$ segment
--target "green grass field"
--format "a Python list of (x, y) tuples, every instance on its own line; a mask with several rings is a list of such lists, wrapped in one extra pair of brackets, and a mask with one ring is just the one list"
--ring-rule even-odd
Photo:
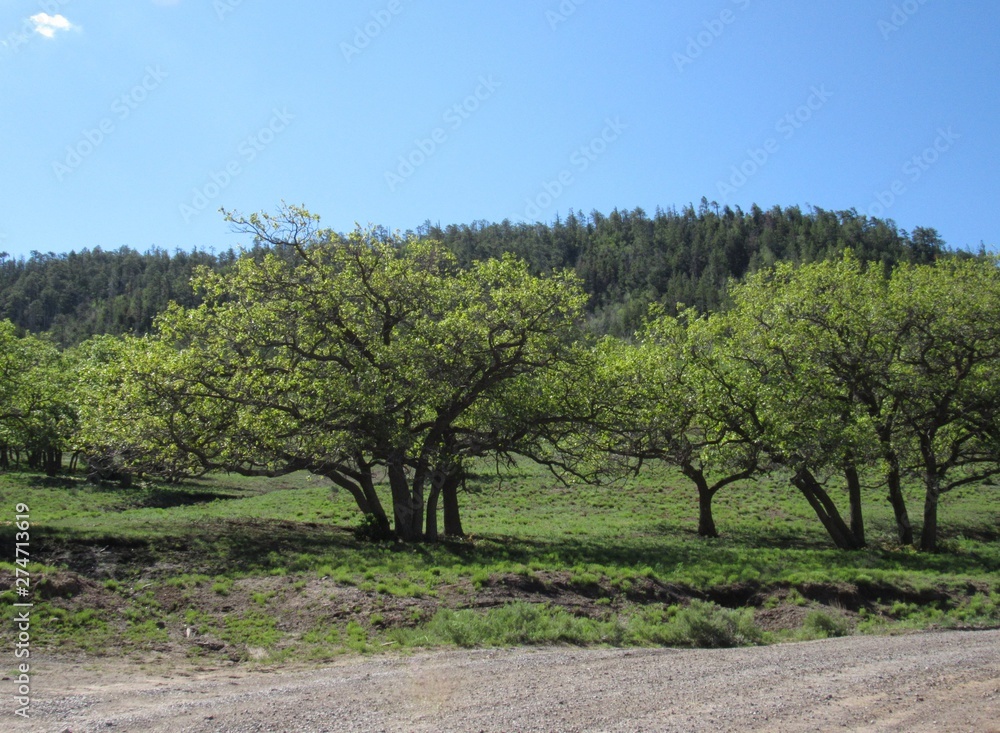
[[(858, 552), (835, 551), (804, 501), (784, 481), (766, 480), (724, 489), (716, 499), (716, 520), (723, 537), (709, 541), (695, 535), (697, 510), (693, 488), (674, 471), (652, 470), (625, 485), (605, 488), (563, 485), (541, 469), (527, 465), (495, 475), (486, 464), (461, 498), (467, 540), (435, 545), (361, 542), (354, 536), (361, 517), (347, 493), (334, 491), (327, 480), (303, 474), (269, 480), (220, 475), (179, 485), (143, 484), (127, 489), (26, 473), (0, 474), (5, 555), (0, 580), (6, 614), (13, 617), (15, 504), (30, 507), (32, 644), (56, 652), (272, 662), (322, 660), (347, 651), (367, 652), (453, 645), (568, 644), (721, 646), (938, 627), (1000, 626), (1000, 506), (997, 485), (970, 486), (945, 496), (940, 512), (944, 552), (928, 556), (895, 544), (889, 504), (874, 491), (868, 498), (866, 519), (870, 549)], [(919, 518), (920, 496), (915, 492), (908, 500), (913, 519)]]

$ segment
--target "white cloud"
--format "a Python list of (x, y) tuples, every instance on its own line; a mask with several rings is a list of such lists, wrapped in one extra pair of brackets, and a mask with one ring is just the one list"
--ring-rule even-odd
[(76, 28), (73, 24), (61, 14), (51, 15), (43, 12), (32, 16), (28, 19), (34, 24), (34, 31), (47, 38), (52, 38), (57, 31), (70, 30)]

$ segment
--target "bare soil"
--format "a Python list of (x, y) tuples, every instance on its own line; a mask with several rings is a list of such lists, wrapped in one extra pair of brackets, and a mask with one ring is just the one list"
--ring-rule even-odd
[(13, 716), (10, 681), (5, 681), (0, 726), (3, 730), (81, 733), (92, 731), (192, 732), (293, 731), (504, 731), (813, 731), (1000, 732), (1000, 630), (967, 632), (952, 631), (876, 637), (859, 636), (802, 643), (724, 650), (626, 650), (549, 648), (422, 653), (406, 656), (350, 657), (325, 667), (252, 670), (233, 664), (196, 667), (170, 656), (138, 662), (109, 658), (43, 658), (33, 662), (31, 719)]

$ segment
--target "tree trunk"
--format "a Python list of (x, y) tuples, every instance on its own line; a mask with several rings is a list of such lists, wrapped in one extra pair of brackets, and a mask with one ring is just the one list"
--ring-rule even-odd
[(407, 541), (419, 540), (422, 535), (422, 524), (424, 517), (424, 507), (422, 489), (418, 482), (414, 480), (412, 488), (406, 476), (405, 466), (401, 458), (397, 456), (387, 462), (388, 475), (393, 502), (393, 509), (395, 524), (395, 533), (398, 538)]
[(888, 489), (888, 499), (893, 509), (896, 523), (898, 539), (901, 545), (912, 545), (914, 541), (913, 529), (911, 525), (901, 487), (901, 474), (897, 459), (894, 453), (885, 457), (889, 466), (886, 477)]
[(924, 521), (921, 536), (920, 549), (927, 552), (937, 552), (938, 514), (938, 505), (940, 497), (940, 483), (936, 474), (930, 473), (925, 478), (926, 491), (924, 509)]
[(45, 450), (45, 472), (50, 477), (55, 476), (61, 471), (62, 465), (62, 452), (54, 449)]
[(426, 508), (425, 539), (430, 542), (435, 542), (439, 539), (437, 523), (437, 516), (438, 502), (441, 492), (441, 481), (433, 481), (426, 502)]
[(425, 536), (428, 541), (436, 541), (439, 537), (437, 527), (437, 510), (439, 499), (443, 499), (444, 519), (444, 535), (454, 537), (464, 537), (459, 508), (457, 490), (461, 482), (461, 475), (438, 474), (432, 483), (432, 487), (427, 499)]
[(355, 476), (357, 482), (335, 471), (329, 471), (322, 474), (332, 481), (335, 485), (348, 491), (354, 499), (360, 511), (366, 516), (371, 516), (377, 525), (379, 537), (392, 537), (392, 529), (384, 509), (375, 491), (369, 468), (366, 466), (361, 469), (361, 476)]
[(859, 549), (857, 542), (850, 529), (842, 519), (836, 506), (827, 493), (808, 469), (800, 469), (792, 479), (792, 483), (801, 491), (827, 530), (837, 548), (850, 550)]
[(712, 502), (715, 492), (705, 489), (699, 486), (699, 514), (698, 535), (704, 537), (715, 538), (719, 536), (716, 527), (712, 510)]
[(380, 536), (387, 538), (392, 536), (392, 529), (384, 508), (375, 490), (370, 467), (365, 464), (359, 483), (365, 503), (368, 508), (367, 514), (373, 517), (377, 525)]
[(856, 466), (849, 463), (844, 469), (849, 495), (851, 526), (850, 530), (859, 547), (866, 547), (866, 542), (861, 495), (861, 487), (859, 475)]
[(458, 499), (458, 488), (461, 483), (461, 477), (457, 475), (447, 476), (442, 488), (444, 507), (444, 532), (446, 536), (461, 537), (465, 536), (461, 521)]
[(712, 503), (716, 490), (710, 489), (703, 471), (688, 463), (680, 466), (682, 473), (692, 481), (696, 486), (698, 494), (698, 506), (699, 510), (698, 531), (699, 536), (714, 538), (718, 537), (712, 509)]
[(938, 463), (933, 447), (934, 430), (928, 434), (922, 434), (920, 438), (925, 494), (923, 518), (924, 518), (920, 542), (920, 550), (928, 552), (937, 552), (938, 516), (938, 507), (941, 491), (940, 477)]

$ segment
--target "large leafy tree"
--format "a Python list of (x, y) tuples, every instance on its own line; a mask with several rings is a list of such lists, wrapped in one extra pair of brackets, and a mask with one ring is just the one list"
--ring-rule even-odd
[(12, 456), (25, 455), (30, 466), (52, 474), (60, 470), (63, 454), (75, 425), (75, 416), (68, 397), (69, 381), (63, 357), (55, 346), (45, 339), (30, 335), (19, 335), (16, 328), (7, 320), (0, 323), (0, 468), (9, 468)]
[(894, 272), (890, 283), (889, 309), (902, 335), (900, 352), (892, 367), (892, 386), (900, 407), (899, 440), (911, 455), (910, 470), (922, 480), (925, 492), (920, 548), (932, 552), (938, 547), (938, 507), (941, 496), (950, 490), (1000, 473), (1000, 269), (996, 260), (984, 259), (940, 262), (933, 266), (902, 266)]
[[(838, 546), (848, 548), (865, 544), (860, 477), (880, 474), (895, 514), (900, 541), (910, 543), (914, 538), (901, 488), (903, 475), (918, 476), (925, 486), (924, 520), (920, 546), (927, 551), (936, 548), (938, 500), (954, 487), (981, 480), (1000, 471), (997, 449), (1000, 444), (1000, 327), (1000, 271), (991, 259), (950, 259), (931, 264), (898, 266), (887, 279), (879, 267), (865, 268), (850, 254), (841, 259), (796, 267), (787, 263), (753, 276), (731, 290), (733, 308), (719, 317), (731, 323), (730, 346), (734, 357), (750, 365), (748, 388), (759, 394), (768, 453), (791, 469), (793, 483), (802, 491)], [(839, 475), (850, 503), (850, 527), (842, 520), (834, 496), (823, 484)]]
[(802, 493), (838, 548), (851, 549), (861, 546), (864, 540), (857, 522), (853, 528), (848, 526), (827, 486), (827, 478), (844, 470), (849, 476), (854, 472), (856, 458), (865, 444), (856, 434), (856, 411), (850, 396), (842, 394), (826, 381), (826, 377), (801, 349), (796, 319), (789, 306), (798, 300), (786, 297), (798, 271), (789, 266), (781, 266), (755, 276), (732, 288), (732, 308), (711, 318), (719, 323), (717, 348), (723, 355), (724, 363), (730, 364), (727, 391), (754, 405), (754, 410), (746, 414), (747, 428), (756, 431), (761, 449), (775, 466), (783, 467), (789, 474), (792, 484)]
[(179, 404), (171, 395), (166, 377), (178, 368), (179, 353), (164, 342), (149, 338), (102, 336), (93, 337), (73, 348), (69, 353), (74, 375), (72, 394), (79, 425), (73, 438), (74, 448), (86, 460), (88, 475), (95, 480), (117, 479), (127, 485), (134, 474), (150, 473), (172, 481), (201, 473), (205, 470), (196, 457), (178, 446), (188, 436), (204, 435), (207, 439), (217, 439), (225, 428), (222, 424), (211, 425), (208, 418), (219, 410), (203, 410), (196, 420), (190, 422), (191, 406)]
[[(277, 215), (231, 216), (234, 225), (275, 250), (260, 258), (244, 258), (226, 275), (205, 271), (194, 282), (206, 301), (197, 308), (172, 307), (158, 320), (158, 335), (146, 345), (156, 357), (142, 359), (122, 383), (137, 409), (150, 411), (158, 431), (182, 454), (205, 468), (223, 468), (248, 474), (274, 474), (303, 469), (325, 476), (348, 491), (380, 530), (407, 539), (436, 535), (438, 497), (445, 497), (446, 530), (460, 529), (455, 494), (470, 456), (527, 448), (541, 436), (538, 427), (558, 422), (559, 401), (532, 394), (531, 382), (568, 368), (585, 299), (575, 279), (562, 273), (534, 277), (523, 262), (509, 256), (459, 268), (453, 255), (438, 244), (359, 230), (346, 238), (318, 229), (318, 219), (301, 208), (286, 207)], [(392, 524), (374, 487), (384, 474), (392, 494)], [(517, 390), (521, 402), (518, 411), (504, 410), (510, 390)]]
[(633, 344), (608, 338), (601, 343), (602, 368), (599, 373), (604, 388), (616, 398), (596, 414), (597, 418), (587, 424), (610, 454), (634, 461), (637, 470), (644, 461), (657, 460), (676, 466), (696, 487), (699, 511), (698, 534), (708, 537), (719, 536), (712, 510), (713, 499), (722, 488), (767, 470), (768, 456), (761, 449), (761, 428), (756, 413), (756, 395), (741, 387), (741, 364), (726, 356), (719, 319), (699, 318), (690, 309), (675, 317), (654, 310)]
[(798, 466), (795, 482), (801, 487), (815, 487), (818, 475), (833, 471), (842, 477), (850, 499), (850, 542), (865, 544), (860, 478), (878, 464), (882, 467), (901, 542), (912, 543), (912, 531), (901, 489), (902, 466), (898, 439), (899, 399), (891, 383), (891, 370), (900, 350), (900, 329), (887, 308), (887, 280), (879, 267), (867, 268), (849, 253), (840, 260), (815, 263), (797, 268), (787, 264), (753, 276), (733, 291), (736, 317), (745, 319), (740, 344), (747, 344), (748, 359), (757, 359), (759, 371), (781, 387), (774, 393), (775, 426), (785, 426), (772, 440), (775, 448)]

